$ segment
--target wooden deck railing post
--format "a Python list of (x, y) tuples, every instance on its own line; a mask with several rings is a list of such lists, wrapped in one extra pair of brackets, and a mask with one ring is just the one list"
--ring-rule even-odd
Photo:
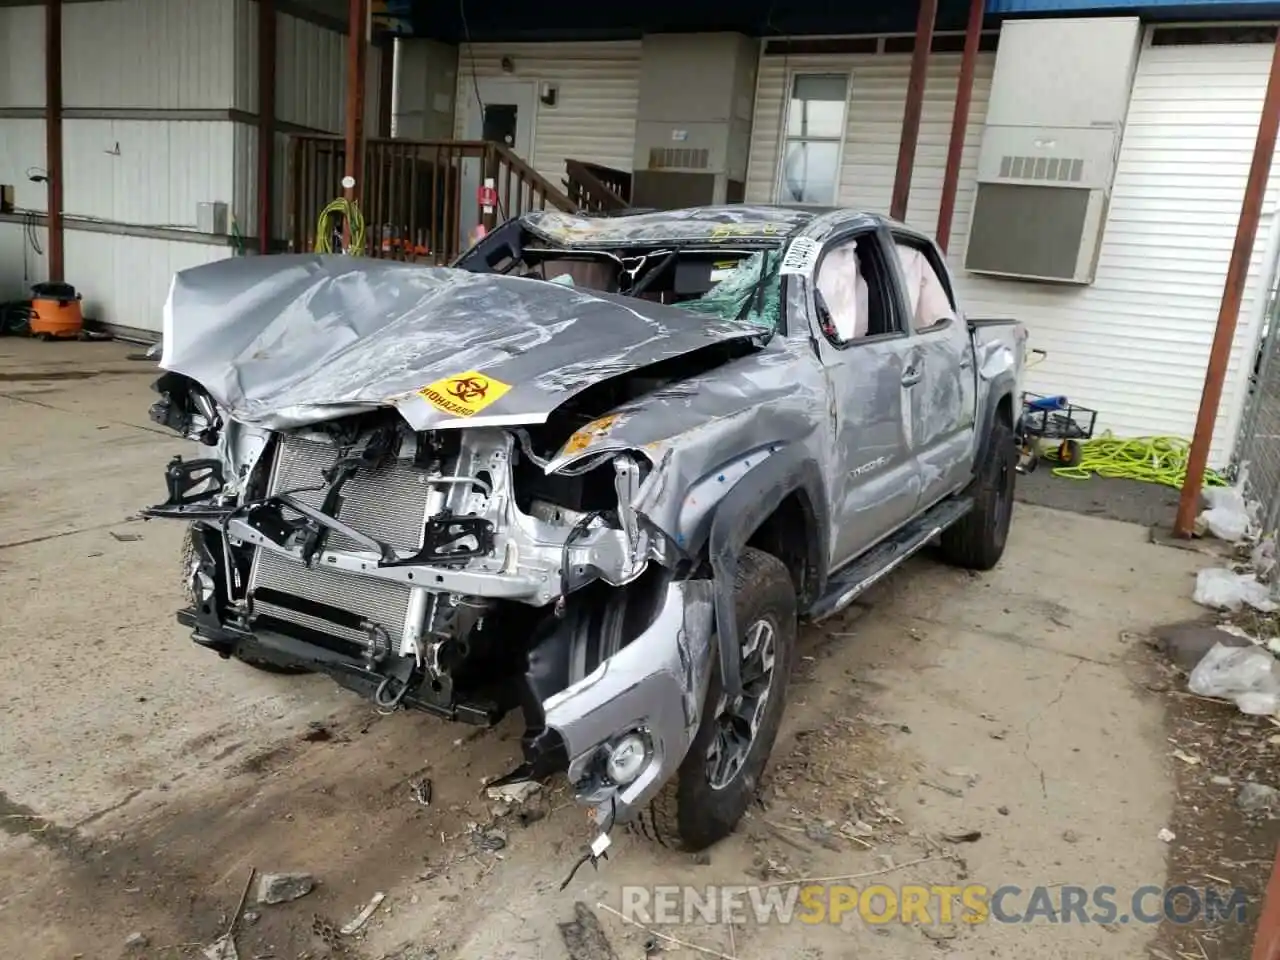
[[(362, 205), (366, 221), (368, 255), (428, 259), (437, 263), (450, 263), (459, 252), (461, 226), (468, 211), (476, 209), (480, 199), (474, 192), (463, 197), (463, 170), (470, 164), (480, 173), (480, 185), (491, 179), (498, 195), (496, 207), (482, 218), (486, 229), (534, 209), (551, 208), (574, 213), (578, 208), (569, 196), (504, 145), (477, 141), (422, 141), (376, 138), (366, 141)], [(314, 242), (309, 236), (323, 206), (332, 199), (331, 186), (346, 168), (344, 137), (324, 134), (307, 134), (290, 136), (290, 182), (286, 193), (290, 233), (294, 250), (309, 250)]]

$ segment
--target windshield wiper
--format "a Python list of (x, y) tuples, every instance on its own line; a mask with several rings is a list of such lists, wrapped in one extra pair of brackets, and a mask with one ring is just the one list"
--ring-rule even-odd
[[(744, 322), (753, 309), (758, 313), (763, 314), (766, 282), (769, 276), (769, 251), (761, 253), (761, 262), (759, 275), (750, 293), (743, 303), (735, 317), (735, 322)], [(770, 338), (776, 333), (776, 329), (770, 329)]]

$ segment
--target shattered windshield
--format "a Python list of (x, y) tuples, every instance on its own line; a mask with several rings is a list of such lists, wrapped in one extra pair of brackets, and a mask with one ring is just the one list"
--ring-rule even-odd
[(713, 286), (699, 297), (677, 303), (680, 308), (721, 319), (750, 322), (774, 331), (778, 329), (780, 314), (780, 273), (781, 251), (770, 250), (761, 252), (714, 269), (712, 274)]

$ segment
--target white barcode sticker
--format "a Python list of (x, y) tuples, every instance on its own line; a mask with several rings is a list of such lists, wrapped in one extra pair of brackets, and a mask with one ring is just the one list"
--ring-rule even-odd
[(820, 248), (819, 243), (811, 238), (803, 237), (798, 237), (792, 240), (784, 256), (780, 270), (782, 274), (810, 276), (815, 266)]

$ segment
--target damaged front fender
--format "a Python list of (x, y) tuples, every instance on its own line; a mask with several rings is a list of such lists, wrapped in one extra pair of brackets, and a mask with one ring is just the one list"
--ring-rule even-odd
[[(669, 583), (655, 619), (644, 632), (582, 680), (543, 702), (547, 726), (559, 735), (569, 759), (569, 780), (576, 785), (579, 801), (593, 805), (597, 822), (603, 825), (613, 818), (622, 823), (634, 816), (678, 770), (698, 729), (710, 674), (713, 625), (713, 584), (708, 580), (688, 580)], [(609, 752), (631, 735), (645, 743), (644, 764), (629, 782), (619, 783), (608, 775)]]

